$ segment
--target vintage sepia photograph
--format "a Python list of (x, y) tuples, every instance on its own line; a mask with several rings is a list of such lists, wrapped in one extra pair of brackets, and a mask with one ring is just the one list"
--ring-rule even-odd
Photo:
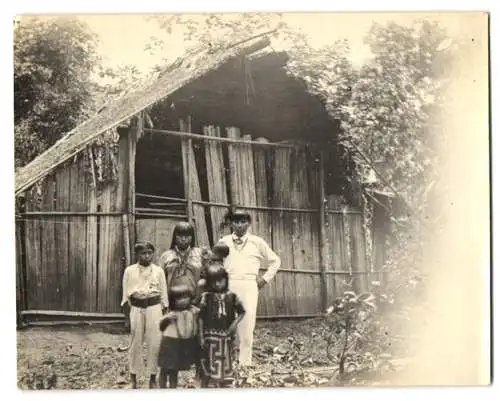
[(487, 12), (193, 13), (16, 15), (13, 22), (17, 387), (21, 390), (160, 389), (418, 386), (488, 386), (491, 382), (490, 339), (490, 297), (489, 78), (489, 16)]

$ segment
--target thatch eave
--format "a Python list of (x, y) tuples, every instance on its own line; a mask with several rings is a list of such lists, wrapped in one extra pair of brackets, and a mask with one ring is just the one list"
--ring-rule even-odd
[(57, 167), (77, 154), (98, 137), (107, 131), (115, 128), (138, 113), (177, 91), (189, 83), (194, 81), (224, 64), (234, 58), (254, 53), (270, 45), (269, 35), (273, 32), (265, 32), (215, 51), (208, 49), (201, 49), (192, 52), (182, 59), (178, 59), (159, 73), (156, 80), (148, 80), (135, 90), (124, 95), (105, 106), (97, 113), (64, 136), (50, 148), (16, 172), (15, 183), (15, 196), (19, 195)]

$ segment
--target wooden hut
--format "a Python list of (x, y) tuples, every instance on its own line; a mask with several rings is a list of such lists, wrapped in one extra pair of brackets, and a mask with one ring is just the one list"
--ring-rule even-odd
[[(286, 74), (287, 53), (265, 51), (270, 42), (264, 35), (216, 51), (204, 50), (192, 52), (164, 69), (157, 77), (112, 102), (66, 135), (52, 147), (16, 173), (15, 196), (24, 201), (16, 223), (18, 309), (24, 318), (46, 315), (123, 319), (120, 307), (122, 273), (125, 266), (134, 262), (133, 245), (136, 240), (150, 240), (157, 246), (157, 257), (169, 246), (173, 226), (177, 221), (189, 219), (195, 224), (198, 244), (210, 245), (228, 230), (222, 223), (224, 214), (232, 204), (247, 208), (253, 216), (252, 232), (264, 237), (282, 258), (282, 266), (274, 281), (263, 290), (258, 309), (259, 317), (314, 316), (321, 312), (336, 295), (348, 288), (365, 289), (370, 276), (361, 213), (354, 196), (347, 196), (343, 179), (349, 175), (348, 166), (339, 155), (336, 141), (339, 124), (330, 118), (320, 100), (308, 93), (304, 83)], [(116, 136), (116, 153), (111, 153), (115, 179), (101, 183), (96, 163), (95, 142), (104, 136)]]

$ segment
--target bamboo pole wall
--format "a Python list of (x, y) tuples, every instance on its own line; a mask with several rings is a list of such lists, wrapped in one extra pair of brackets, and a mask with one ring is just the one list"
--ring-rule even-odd
[[(226, 176), (224, 161), (222, 144), (214, 142), (210, 142), (205, 144), (208, 192), (209, 201), (219, 203), (228, 203)], [(212, 236), (214, 244), (226, 233), (221, 226), (224, 220), (224, 216), (226, 212), (226, 208), (215, 206), (209, 206), (212, 229)], [(206, 126), (204, 129), (205, 136), (221, 137), (220, 127)]]
[[(196, 229), (197, 237), (196, 239), (198, 244), (209, 244), (207, 227), (206, 223), (204, 206), (194, 204), (190, 207), (190, 201), (195, 200), (202, 200), (196, 162), (194, 156), (194, 152), (192, 144), (187, 140), (182, 140), (182, 152), (183, 166), (184, 182), (188, 183), (186, 197), (188, 200), (188, 209), (193, 209), (188, 211), (188, 217), (191, 212), (194, 218), (194, 222)], [(180, 129), (190, 131), (190, 124), (187, 123), (181, 120), (180, 125)]]
[[(256, 206), (256, 188), (253, 157), (253, 150), (251, 145), (243, 144), (232, 144), (228, 146), (229, 172), (230, 198), (230, 203), (236, 206)], [(238, 128), (232, 127), (227, 128), (227, 138), (239, 139), (239, 138), (250, 141), (252, 136), (246, 135), (242, 137)], [(259, 224), (254, 222), (251, 228), (251, 233), (260, 233), (262, 229)]]
[[(190, 185), (185, 197), (190, 199), (199, 245), (209, 245), (209, 236), (215, 241), (226, 232), (219, 229), (229, 203), (246, 208), (253, 217), (252, 233), (264, 238), (282, 260), (281, 270), (272, 282), (260, 292), (258, 316), (303, 316), (322, 312), (322, 298), (319, 232), (320, 189), (318, 168), (315, 157), (302, 148), (253, 146), (249, 144), (203, 141), (199, 160), (206, 165), (207, 182), (200, 181), (192, 147), (185, 140), (182, 149), (185, 180)], [(120, 312), (121, 283), (124, 258), (134, 261), (135, 256), (124, 251), (126, 217), (130, 203), (129, 172), (125, 170), (117, 183), (94, 187), (92, 174), (86, 170), (83, 156), (75, 163), (63, 166), (45, 179), (41, 189), (41, 203), (37, 204), (35, 190), (26, 193), (26, 211), (41, 213), (24, 217), (25, 265), (27, 303), (23, 306), (28, 309), (101, 313)], [(340, 198), (330, 195), (327, 199), (325, 216), (327, 259), (324, 276), (327, 282), (327, 303), (347, 290), (366, 290), (368, 281), (366, 251), (361, 215), (349, 209), (344, 213), (337, 213), (343, 207)], [(156, 245), (155, 261), (169, 247), (174, 225), (185, 216), (158, 216), (148, 217), (136, 215), (132, 233), (139, 240), (150, 240)], [(223, 129), (208, 125), (203, 130), (206, 136), (221, 136), (225, 130), (229, 138), (252, 139), (235, 128)], [(120, 167), (128, 163), (131, 152), (126, 141), (121, 141), (119, 156)], [(202, 199), (200, 184), (207, 186), (206, 199)], [(208, 235), (205, 217), (209, 219), (212, 232)], [(82, 213), (73, 215), (64, 214), (65, 210)], [(42, 213), (52, 211), (60, 214), (47, 216)], [(258, 138), (259, 143), (267, 142), (265, 138)], [(189, 130), (187, 122), (182, 128)], [(292, 210), (275, 210), (288, 207)], [(224, 150), (227, 146), (227, 159)]]
[(24, 254), (25, 250), (23, 238), (22, 237), (23, 233), (22, 232), (23, 222), (16, 220), (15, 229), (15, 237), (16, 245), (15, 243), (16, 255), (16, 327), (20, 327), (22, 323), (21, 312), (22, 311), (27, 309), (25, 301), (26, 295), (25, 281), (24, 260)]
[[(70, 230), (70, 224), (71, 218), (67, 217), (61, 217), (57, 219), (58, 223), (55, 229), (55, 236), (57, 256), (55, 261), (57, 265), (58, 275), (57, 281), (59, 284), (57, 293), (67, 293), (70, 286), (70, 282), (69, 278), (66, 274), (70, 265), (69, 250)], [(64, 168), (56, 171), (56, 210), (61, 211), (70, 210), (70, 198), (67, 191), (70, 185), (70, 169)], [(69, 302), (69, 298), (63, 297), (61, 307), (65, 310), (70, 310), (71, 306)]]
[[(70, 219), (71, 223), (69, 229), (69, 258), (71, 262), (68, 266), (69, 278), (68, 286), (73, 289), (69, 297), (70, 307), (62, 310), (98, 312), (97, 300), (98, 288), (98, 250), (99, 246), (98, 239), (98, 218), (92, 218), (85, 216), (72, 216)], [(70, 186), (68, 195), (72, 211), (97, 211), (97, 196), (94, 182), (82, 172), (86, 172), (83, 157), (78, 163), (70, 166)]]
[[(285, 269), (294, 269), (293, 252), (293, 232), (294, 228), (293, 221), (286, 212), (280, 211), (274, 211), (272, 214), (272, 244), (274, 251), (281, 257), (281, 267)], [(290, 165), (292, 149), (274, 149), (273, 175), (272, 206), (292, 207), (290, 189), (292, 185), (290, 174)], [(277, 314), (289, 314), (298, 309), (296, 299), (293, 292), (296, 287), (296, 279), (295, 274), (289, 273), (285, 274), (277, 274), (275, 278), (276, 282), (276, 295), (273, 303)]]
[(41, 185), (42, 203), (37, 206), (33, 194), (27, 196), (26, 212), (71, 212), (66, 215), (62, 214), (32, 216), (25, 218), (26, 260), (27, 287), (29, 288), (27, 308), (41, 310), (103, 312), (120, 312), (120, 306), (123, 247), (121, 216), (90, 215), (94, 212), (114, 212), (118, 203), (116, 185), (107, 186), (99, 191), (94, 187), (92, 181), (85, 175), (86, 165), (84, 158), (80, 157), (77, 161), (59, 169)]
[[(363, 216), (360, 214), (350, 214), (350, 232), (347, 234), (350, 239), (350, 248), (352, 271), (355, 273), (363, 273), (368, 272), (367, 254), (365, 234), (363, 226)], [(368, 281), (370, 276), (361, 274), (355, 274), (354, 288), (357, 293), (368, 291)]]
[[(270, 161), (271, 155), (269, 149), (255, 147), (253, 150), (255, 177), (255, 189), (256, 205), (266, 207), (270, 206), (270, 189), (268, 183), (268, 173), (270, 173), (271, 159)], [(256, 211), (255, 213), (254, 220), (259, 228), (256, 232), (270, 244), (272, 244), (272, 228), (271, 213), (268, 211)], [(265, 138), (256, 138), (256, 142), (261, 142), (265, 143), (270, 142)]]
[[(272, 155), (269, 149), (261, 147), (256, 147), (253, 149), (254, 157), (256, 200), (257, 206), (267, 207), (271, 206), (271, 189), (269, 185), (269, 178), (271, 174), (271, 159)], [(276, 284), (280, 282), (281, 278), (277, 278), (266, 285), (261, 291), (261, 300), (258, 305), (258, 315), (272, 315), (276, 309), (276, 299), (280, 296)], [(272, 228), (272, 216), (271, 211), (253, 211), (252, 215), (255, 223), (258, 228), (255, 233), (260, 236), (271, 246), (273, 245)], [(257, 138), (256, 142), (268, 142), (267, 138)]]
[[(296, 213), (294, 217), (295, 228), (293, 237), (294, 243), (293, 251), (294, 261), (294, 266), (298, 269), (302, 268), (320, 271), (320, 266), (319, 217), (319, 213)], [(299, 149), (293, 153), (293, 157), (291, 169), (293, 181), (292, 192), (292, 206), (297, 207), (307, 208), (318, 207), (318, 194), (314, 194), (311, 191), (314, 186), (310, 181), (311, 176), (307, 173), (311, 168), (307, 155), (304, 149)], [(321, 276), (316, 274), (302, 277), (303, 283), (299, 287), (297, 300), (299, 313), (306, 313), (313, 308), (320, 311), (322, 307), (321, 300)], [(292, 168), (294, 164), (296, 168)]]
[[(328, 229), (327, 233), (329, 240), (329, 258), (331, 265), (327, 267), (327, 271), (349, 272), (349, 261), (347, 257), (344, 224), (345, 214), (327, 214)], [(343, 283), (349, 280), (349, 275), (345, 274), (342, 275), (328, 275), (327, 285), (328, 297), (327, 299), (330, 304), (335, 297), (339, 296), (345, 291), (351, 289)], [(327, 196), (327, 210), (338, 210), (342, 208), (342, 204), (340, 198), (334, 195)]]

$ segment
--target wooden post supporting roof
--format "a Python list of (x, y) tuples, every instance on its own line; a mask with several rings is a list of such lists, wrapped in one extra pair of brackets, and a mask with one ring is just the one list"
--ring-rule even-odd
[(134, 247), (136, 239), (135, 220), (135, 206), (136, 202), (135, 179), (135, 167), (137, 143), (139, 139), (143, 134), (144, 126), (144, 121), (143, 114), (141, 111), (137, 116), (128, 136), (129, 139), (128, 144), (128, 184), (127, 209), (129, 228), (129, 234), (130, 248), (131, 262), (135, 259), (134, 251)]
[[(192, 142), (191, 138), (184, 139), (183, 137), (182, 142), (183, 164), (184, 187), (185, 189), (185, 197), (187, 201), (186, 209), (187, 207), (186, 213), (188, 217), (188, 221), (195, 226), (195, 222), (193, 220), (193, 206), (192, 201), (191, 182), (192, 176), (191, 178), (192, 170), (191, 172), (192, 154)], [(191, 127), (190, 118), (187, 124), (181, 119), (179, 122), (179, 126), (181, 131), (190, 131)]]

